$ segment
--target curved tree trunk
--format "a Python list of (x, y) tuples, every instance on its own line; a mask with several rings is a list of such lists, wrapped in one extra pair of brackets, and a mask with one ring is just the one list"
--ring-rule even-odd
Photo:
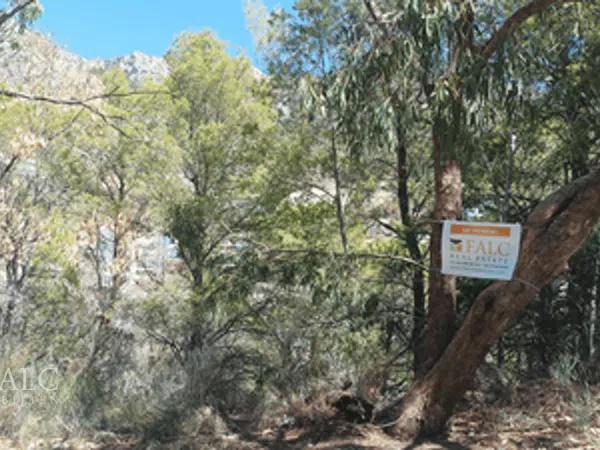
[(461, 327), (439, 360), (423, 379), (416, 383), (405, 397), (397, 420), (392, 430), (395, 435), (403, 439), (413, 439), (421, 435), (438, 433), (442, 431), (456, 404), (462, 397), (470, 384), (477, 369), (492, 346), (529, 303), (536, 297), (537, 291), (567, 269), (569, 259), (584, 243), (600, 218), (600, 169), (571, 183), (549, 197), (534, 210), (528, 219), (521, 247), (520, 261), (515, 274), (515, 281), (495, 282), (478, 296)]

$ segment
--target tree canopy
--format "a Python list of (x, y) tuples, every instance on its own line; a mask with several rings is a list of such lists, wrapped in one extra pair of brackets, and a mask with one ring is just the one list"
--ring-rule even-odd
[[(95, 74), (103, 90), (84, 99), (2, 85), (0, 94), (0, 351), (10, 367), (33, 369), (51, 366), (59, 391), (35, 399), (29, 415), (47, 420), (52, 434), (71, 422), (80, 430), (125, 430), (140, 437), (140, 445), (171, 440), (208, 405), (224, 417), (275, 420), (282, 430), (294, 419), (299, 426), (340, 419), (324, 406), (338, 408), (345, 421), (372, 422), (402, 441), (442, 432), (482, 364), (495, 367), (509, 384), (566, 374), (569, 381), (597, 384), (600, 305), (600, 136), (598, 132), (600, 85), (595, 75), (600, 61), (599, 6), (597, 1), (296, 0), (292, 11), (276, 10), (267, 18), (259, 1), (248, 6), (268, 71), (263, 74), (209, 31), (182, 33), (165, 55), (169, 75), (135, 84), (118, 68)], [(518, 265), (512, 281), (489, 281), (441, 274), (442, 222), (455, 219), (524, 224)], [(0, 40), (19, 43), (18, 32), (43, 11), (36, 1), (13, 1), (0, 12)], [(16, 429), (25, 426), (19, 411), (6, 413)]]

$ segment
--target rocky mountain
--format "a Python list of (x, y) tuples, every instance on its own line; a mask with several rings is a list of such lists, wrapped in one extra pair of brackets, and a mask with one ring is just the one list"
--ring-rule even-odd
[(139, 51), (135, 51), (129, 55), (107, 60), (95, 60), (90, 63), (99, 64), (101, 70), (111, 69), (117, 67), (124, 71), (130, 81), (134, 84), (138, 84), (147, 79), (151, 79), (157, 81), (166, 77), (169, 71), (168, 66), (164, 58), (147, 55)]
[(134, 85), (148, 78), (158, 80), (163, 78), (169, 73), (166, 61), (160, 57), (150, 56), (139, 52), (109, 60), (88, 60), (60, 47), (45, 35), (34, 31), (26, 31), (11, 41), (0, 43), (0, 84), (33, 93), (64, 97), (81, 97), (101, 93), (103, 89), (99, 76), (104, 72), (115, 67), (121, 68)]

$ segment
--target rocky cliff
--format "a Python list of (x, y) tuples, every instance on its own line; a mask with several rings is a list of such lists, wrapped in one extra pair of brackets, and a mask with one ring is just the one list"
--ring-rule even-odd
[(102, 92), (101, 74), (106, 70), (118, 67), (123, 70), (133, 84), (138, 84), (143, 80), (148, 78), (156, 80), (163, 78), (168, 74), (168, 66), (163, 58), (147, 55), (140, 52), (109, 60), (88, 60), (66, 50), (57, 45), (44, 35), (33, 31), (26, 31), (12, 42), (0, 43), (0, 84), (32, 93), (50, 95), (57, 97), (79, 97)]

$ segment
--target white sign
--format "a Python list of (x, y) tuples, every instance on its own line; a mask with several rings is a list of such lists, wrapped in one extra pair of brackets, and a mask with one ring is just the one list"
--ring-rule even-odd
[(521, 226), (517, 224), (503, 224), (450, 221), (444, 221), (442, 239), (442, 273), (448, 275), (464, 276), (475, 278), (507, 280), (512, 279), (514, 270), (518, 260), (521, 232)]

